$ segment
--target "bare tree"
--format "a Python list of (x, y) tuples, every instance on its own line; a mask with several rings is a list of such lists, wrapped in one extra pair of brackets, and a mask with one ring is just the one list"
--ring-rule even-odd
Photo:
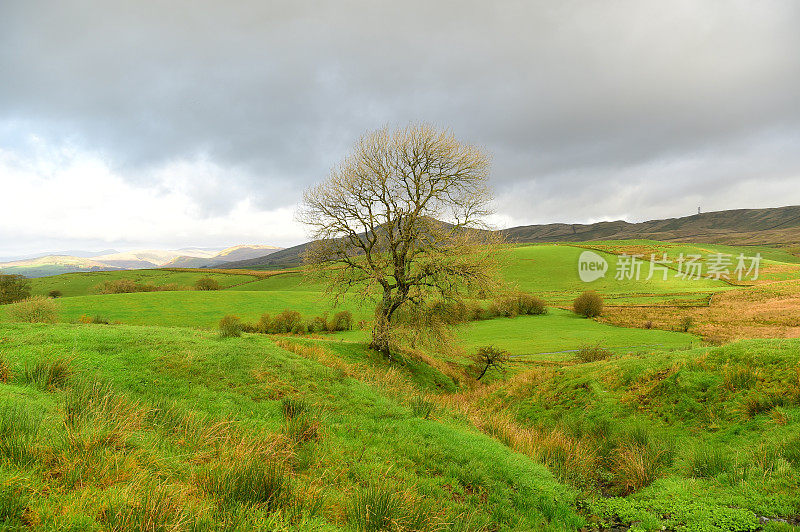
[(510, 355), (508, 352), (493, 346), (485, 346), (480, 348), (473, 357), (473, 365), (476, 375), (476, 380), (483, 378), (489, 369), (494, 368), (505, 374), (506, 366), (510, 360)]
[(457, 299), (477, 289), (485, 288), (496, 281), (496, 245), (499, 237), (485, 228), (484, 219), (490, 212), (491, 193), (487, 185), (490, 159), (480, 148), (459, 142), (450, 132), (438, 130), (428, 125), (415, 125), (397, 130), (384, 129), (365, 135), (341, 164), (332, 170), (328, 179), (306, 191), (297, 217), (312, 228), (315, 241), (303, 257), (312, 270), (323, 274), (329, 289), (338, 299), (351, 289), (376, 301), (371, 347), (391, 358), (390, 344), (396, 311), (404, 305), (418, 305), (431, 298)]

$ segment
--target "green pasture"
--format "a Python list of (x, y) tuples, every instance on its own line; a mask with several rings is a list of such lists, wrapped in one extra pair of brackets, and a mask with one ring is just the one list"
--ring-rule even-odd
[(129, 279), (141, 284), (150, 284), (158, 286), (173, 284), (183, 287), (193, 288), (195, 282), (199, 279), (205, 277), (210, 277), (218, 281), (221, 288), (228, 288), (258, 280), (258, 278), (250, 275), (227, 274), (198, 272), (176, 271), (157, 269), (143, 269), (137, 270), (69, 273), (50, 277), (43, 277), (31, 279), (32, 295), (46, 295), (52, 290), (60, 290), (63, 297), (79, 296), (93, 294), (96, 286), (107, 281)]

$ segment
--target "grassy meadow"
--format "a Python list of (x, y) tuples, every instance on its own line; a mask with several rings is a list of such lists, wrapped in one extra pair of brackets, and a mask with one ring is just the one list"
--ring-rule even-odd
[[(510, 246), (504, 250), (503, 276), (510, 286), (545, 300), (546, 314), (484, 319), (456, 325), (442, 344), (403, 347), (391, 363), (367, 348), (371, 304), (350, 296), (334, 309), (321, 284), (296, 269), (279, 272), (176, 270), (147, 270), (65, 274), (31, 280), (34, 295), (59, 290), (53, 323), (19, 323), (12, 305), (0, 307), (0, 530), (249, 530), (454, 531), (581, 530), (800, 531), (800, 258), (778, 248), (619, 241)], [(615, 280), (618, 253), (762, 254), (764, 278), (738, 286), (721, 280)], [(305, 320), (347, 309), (353, 313), (354, 330), (311, 334), (245, 334), (223, 339), (216, 327), (225, 314), (250, 322), (288, 310), (298, 311)], [(480, 382), (470, 366), (472, 353), (491, 344), (511, 354), (506, 371), (490, 370)], [(607, 259), (610, 273), (591, 284), (578, 278), (578, 255), (588, 248)], [(601, 317), (589, 320), (572, 313), (571, 300), (588, 288), (606, 299)], [(176, 290), (100, 295), (98, 284), (123, 279)], [(193, 290), (194, 282), (207, 275), (218, 281), (220, 290)], [(85, 317), (101, 317), (105, 324), (86, 323)]]

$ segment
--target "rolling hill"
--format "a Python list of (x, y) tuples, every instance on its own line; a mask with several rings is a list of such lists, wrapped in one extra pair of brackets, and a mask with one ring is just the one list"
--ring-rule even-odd
[[(776, 208), (727, 210), (682, 217), (633, 223), (620, 220), (599, 222), (591, 224), (572, 224), (560, 223), (522, 226), (500, 230), (509, 241), (515, 243), (566, 242), (610, 240), (632, 240), (643, 239), (675, 242), (744, 245), (800, 246), (800, 206), (787, 206)], [(224, 268), (252, 268), (257, 267), (276, 268), (299, 265), (302, 260), (302, 255), (308, 244), (301, 244), (269, 255), (226, 263)]]
[(29, 259), (0, 263), (0, 272), (8, 274), (19, 274), (29, 277), (41, 277), (66, 273), (94, 271), (105, 271), (170, 267), (190, 268), (211, 267), (234, 260), (244, 260), (263, 256), (281, 249), (277, 247), (266, 245), (239, 245), (220, 250), (213, 250), (194, 248), (175, 250), (141, 250), (92, 256), (91, 258), (66, 255), (50, 255)]

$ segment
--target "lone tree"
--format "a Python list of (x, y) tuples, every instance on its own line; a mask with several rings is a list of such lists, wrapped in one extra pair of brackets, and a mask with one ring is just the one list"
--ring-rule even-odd
[(496, 250), (499, 237), (486, 229), (484, 219), (490, 212), (491, 193), (487, 185), (489, 156), (477, 147), (459, 142), (450, 132), (438, 130), (428, 125), (413, 125), (399, 130), (384, 129), (365, 135), (340, 165), (332, 170), (327, 180), (307, 190), (298, 214), (300, 220), (311, 227), (315, 240), (303, 256), (312, 271), (322, 274), (337, 301), (348, 291), (355, 290), (364, 299), (373, 298), (376, 302), (370, 346), (391, 359), (390, 343), (397, 325), (396, 312), (403, 306), (416, 307), (431, 299), (457, 300), (474, 291), (490, 288), (496, 280)]
[(483, 378), (489, 369), (494, 368), (503, 373), (506, 371), (506, 366), (510, 360), (510, 354), (506, 351), (493, 346), (485, 346), (478, 349), (473, 358), (473, 367), (476, 374), (476, 380)]
[(30, 285), (30, 281), (26, 278), (20, 275), (16, 275), (0, 274), (0, 304), (4, 304), (19, 301), (30, 297), (31, 292)]

